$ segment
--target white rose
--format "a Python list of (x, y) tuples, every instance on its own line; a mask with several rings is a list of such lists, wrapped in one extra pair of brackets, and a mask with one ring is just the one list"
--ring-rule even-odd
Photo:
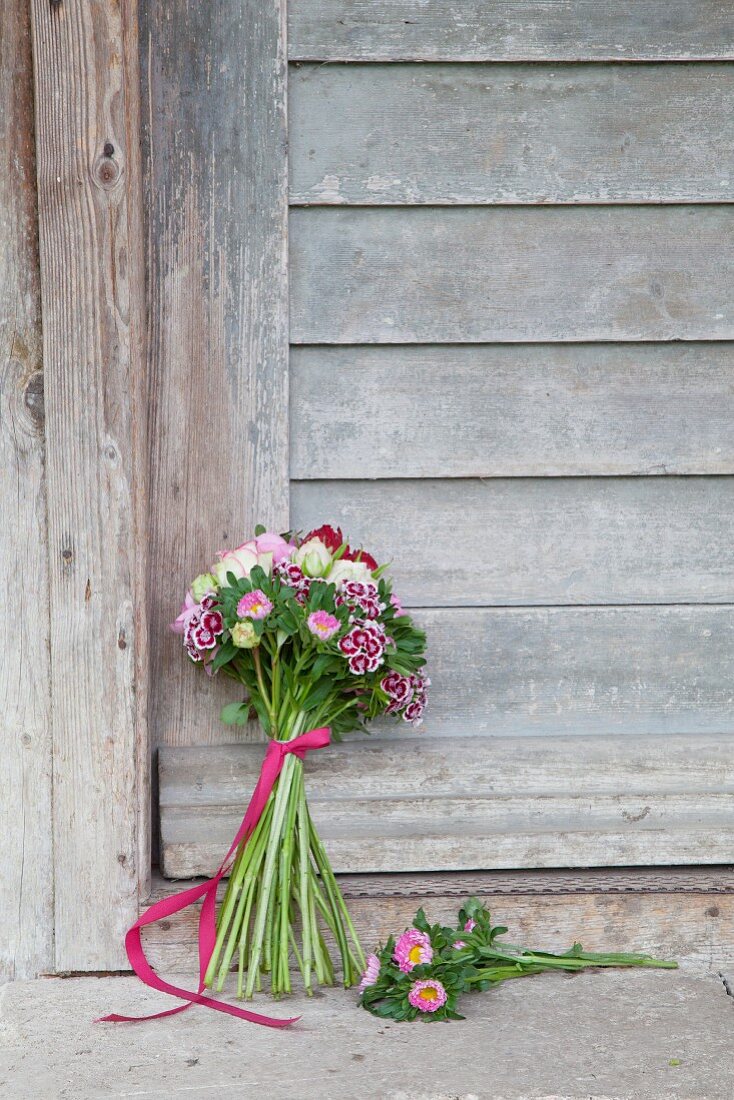
[(324, 543), (318, 538), (312, 538), (300, 546), (293, 556), (293, 560), (301, 569), (305, 575), (314, 578), (321, 578), (327, 573), (332, 562), (332, 555)]
[(258, 564), (258, 554), (244, 546), (224, 554), (219, 561), (214, 564), (211, 571), (220, 586), (227, 586), (227, 573), (232, 573), (237, 578), (248, 577), (253, 567)]
[(352, 561), (341, 559), (333, 564), (331, 569), (324, 579), (330, 584), (334, 584), (338, 587), (346, 582), (353, 581), (364, 583), (373, 582), (372, 572), (363, 561)]

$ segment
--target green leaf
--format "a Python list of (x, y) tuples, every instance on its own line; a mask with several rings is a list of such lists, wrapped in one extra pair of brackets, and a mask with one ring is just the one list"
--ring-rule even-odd
[(247, 721), (249, 710), (249, 704), (242, 702), (236, 702), (225, 705), (222, 709), (220, 716), (222, 721), (228, 725), (244, 725)]
[(234, 657), (237, 653), (237, 648), (230, 640), (221, 645), (211, 665), (212, 672), (215, 672)]
[(261, 524), (256, 524), (254, 531), (255, 537), (258, 537), (262, 535), (266, 532), (266, 527)]

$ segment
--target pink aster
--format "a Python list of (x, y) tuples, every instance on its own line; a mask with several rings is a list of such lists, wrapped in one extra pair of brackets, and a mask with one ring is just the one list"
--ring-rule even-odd
[(410, 928), (401, 935), (396, 943), (393, 957), (402, 972), (408, 973), (416, 966), (421, 964), (430, 963), (433, 957), (433, 951), (429, 936), (415, 928)]
[(379, 977), (380, 967), (380, 960), (376, 954), (368, 954), (366, 961), (366, 967), (362, 975), (361, 981), (358, 988), (360, 992), (376, 983)]
[(313, 635), (321, 640), (325, 641), (332, 637), (339, 628), (339, 620), (334, 616), (323, 610), (312, 612), (308, 617), (307, 622), (308, 629)]
[(442, 983), (433, 979), (414, 982), (408, 994), (408, 999), (411, 1005), (422, 1012), (435, 1012), (447, 1002), (447, 993)]
[(476, 926), (475, 920), (471, 918), (468, 918), (464, 926), (464, 931), (468, 932), (472, 932)]
[(257, 589), (244, 595), (240, 600), (237, 606), (237, 615), (241, 618), (248, 618), (258, 620), (264, 619), (274, 607), (262, 590)]
[(457, 950), (461, 950), (467, 946), (465, 941), (460, 940), (456, 940), (452, 945), (453, 949)]

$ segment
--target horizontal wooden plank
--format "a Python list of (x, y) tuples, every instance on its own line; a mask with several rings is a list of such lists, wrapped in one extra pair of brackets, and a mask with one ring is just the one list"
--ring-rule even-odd
[[(520, 827), (520, 820), (531, 808), (527, 801), (514, 807), (519, 818), (497, 819), (489, 826), (483, 824), (487, 803), (477, 806), (474, 820), (445, 803), (414, 808), (394, 817), (386, 813), (387, 804), (366, 805), (356, 822), (333, 817), (327, 812), (332, 803), (311, 805), (314, 819), (336, 872), (350, 872), (490, 868), (629, 865), (720, 862), (730, 854), (734, 833), (730, 811), (731, 795), (720, 799), (717, 806), (710, 805), (710, 799), (701, 797), (699, 810), (680, 795), (642, 805), (620, 796), (613, 805), (598, 804), (599, 815), (585, 822), (581, 813), (570, 813), (572, 806), (559, 806), (559, 816), (547, 815), (545, 828)], [(221, 815), (208, 811), (180, 815), (170, 811), (161, 827), (163, 869), (167, 877), (184, 878), (215, 873), (242, 818), (235, 810)], [(649, 825), (636, 829), (630, 822), (646, 810), (650, 810)]]
[[(580, 938), (588, 951), (636, 949), (664, 957), (676, 957), (683, 968), (703, 972), (734, 965), (734, 948), (727, 930), (734, 920), (734, 893), (729, 872), (720, 868), (693, 871), (643, 868), (623, 871), (527, 872), (441, 873), (417, 877), (401, 874), (342, 876), (339, 883), (366, 951), (410, 924), (419, 905), (423, 905), (432, 920), (453, 921), (464, 898), (475, 895), (488, 905), (495, 919), (509, 926), (508, 940), (551, 950), (563, 950)], [(169, 919), (150, 926), (144, 932), (147, 953), (156, 968), (168, 973), (196, 969), (198, 908), (191, 907)], [(179, 888), (160, 878), (151, 900), (159, 900)]]
[(307, 65), (294, 67), (289, 84), (291, 202), (342, 204), (438, 203), (455, 204), (538, 203), (699, 202), (731, 201), (734, 197), (734, 121), (727, 107), (734, 94), (734, 69), (728, 63), (685, 65), (405, 65)]
[(732, 339), (734, 335), (734, 297), (728, 292), (734, 278), (734, 206), (690, 206), (308, 208), (294, 208), (290, 218), (291, 282), (291, 340), (295, 343), (402, 343)]
[(305, 531), (327, 521), (338, 521), (354, 545), (366, 546), (380, 561), (392, 561), (396, 588), (403, 600), (413, 606), (590, 604), (734, 602), (734, 478), (581, 478), (441, 479), (366, 481), (305, 481), (292, 484), (291, 521)]
[[(428, 736), (410, 742), (376, 737), (331, 745), (328, 751), (305, 761), (309, 797), (319, 802), (400, 799), (408, 793), (424, 799), (515, 798), (609, 798), (620, 793), (644, 799), (651, 791), (684, 794), (699, 791), (734, 793), (734, 735), (699, 735), (693, 743), (691, 736), (586, 738), (582, 737), (528, 737), (519, 745), (516, 738), (455, 737), (448, 750), (442, 738)], [(241, 810), (243, 794), (254, 788), (262, 762), (264, 745), (231, 744), (218, 746), (162, 747), (159, 754), (160, 802), (162, 810), (205, 808)]]
[(516, 60), (615, 60), (725, 58), (734, 57), (734, 11), (724, 0), (638, 0), (634, 3), (601, 4), (596, 0), (567, 0), (561, 4), (542, 0), (503, 0), (488, 5), (487, 0), (293, 0), (289, 5), (289, 55), (291, 59), (388, 61), (397, 60), (505, 61)]
[[(449, 746), (439, 738), (416, 743), (336, 746), (308, 769), (309, 804), (337, 870), (350, 872), (662, 863), (721, 862), (734, 827), (730, 812), (734, 782), (734, 738), (649, 738), (631, 741), (626, 738), (524, 740), (458, 739)], [(161, 834), (165, 874), (183, 877), (207, 873), (217, 866), (241, 819), (243, 795), (255, 785), (263, 750), (254, 746), (233, 746), (228, 749), (161, 749)]]
[[(291, 357), (291, 473), (294, 478), (391, 478), (734, 473), (734, 347), (725, 343), (603, 345), (458, 345), (379, 347), (293, 347)], [(379, 409), (379, 415), (365, 416), (365, 408)]]
[[(634, 606), (503, 609), (431, 609), (415, 613), (428, 635), (428, 663), (433, 685), (424, 729), (412, 732), (401, 723), (380, 721), (372, 732), (405, 742), (434, 734), (442, 737), (587, 735), (607, 737), (615, 732), (633, 737), (662, 734), (733, 733), (731, 670), (734, 653), (734, 612), (727, 606), (639, 607)], [(235, 741), (238, 733), (222, 725), (222, 740)], [(229, 683), (224, 697), (234, 701), (238, 696), (236, 685)]]

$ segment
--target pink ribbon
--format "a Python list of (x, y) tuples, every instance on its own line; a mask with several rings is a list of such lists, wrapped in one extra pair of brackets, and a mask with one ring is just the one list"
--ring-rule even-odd
[[(133, 1022), (156, 1019), (179, 1013), (195, 1003), (268, 1027), (283, 1028), (295, 1023), (300, 1017), (283, 1019), (273, 1018), (231, 1005), (203, 995), (204, 979), (216, 942), (216, 895), (219, 882), (230, 870), (238, 845), (249, 837), (260, 819), (270, 794), (283, 766), (286, 755), (292, 754), (303, 760), (308, 751), (324, 747), (330, 743), (330, 728), (324, 727), (312, 730), (289, 741), (270, 740), (257, 783), (241, 824), (225, 858), (214, 876), (206, 882), (156, 902), (132, 925), (125, 937), (126, 952), (133, 970), (146, 985), (184, 1000), (188, 1003), (146, 1016), (134, 1017), (110, 1014), (94, 1022)], [(141, 928), (182, 911), (202, 897), (204, 898), (200, 914), (198, 935), (200, 976), (198, 992), (188, 991), (161, 980), (151, 966), (142, 948)]]

